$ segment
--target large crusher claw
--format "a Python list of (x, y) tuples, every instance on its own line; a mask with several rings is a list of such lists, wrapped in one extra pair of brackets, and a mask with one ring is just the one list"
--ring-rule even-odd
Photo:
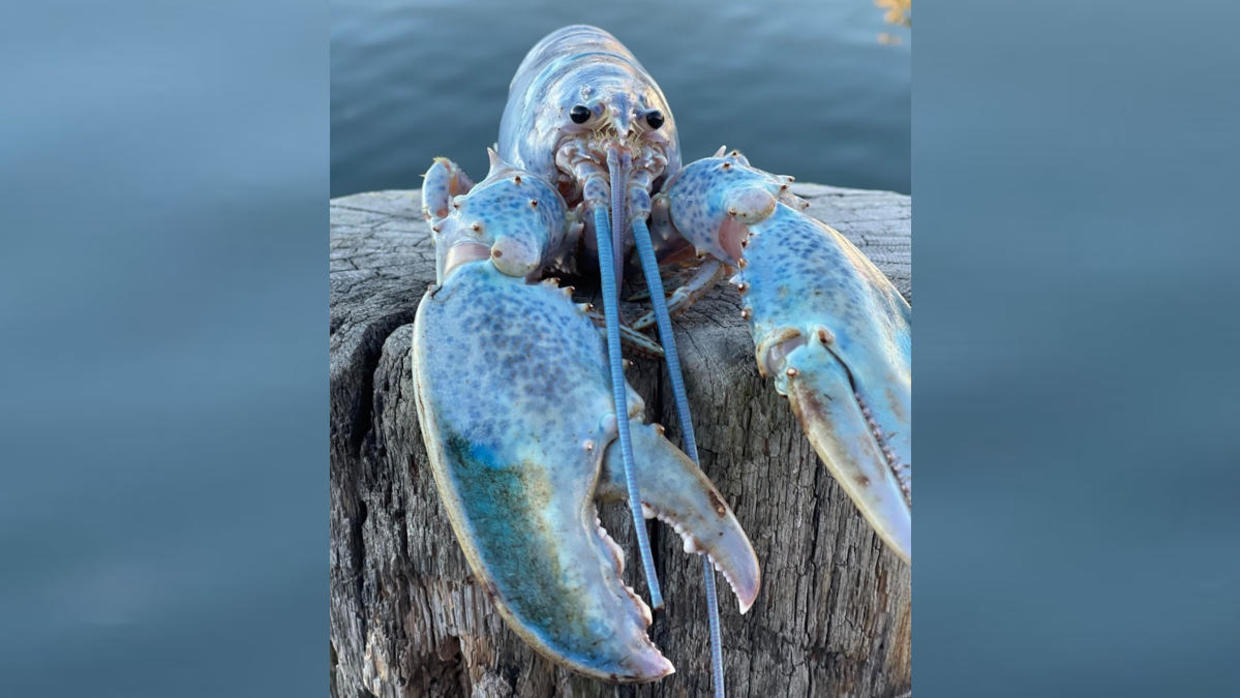
[(670, 183), (664, 195), (672, 225), (697, 248), (740, 269), (732, 280), (742, 295), (742, 315), (748, 319), (761, 375), (774, 377), (777, 391), (787, 396), (815, 450), (876, 532), (902, 559), (911, 560), (911, 308), (888, 279), (838, 231), (802, 213), (803, 203), (788, 192), (788, 179), (757, 170), (736, 152), (692, 162)]
[[(626, 496), (616, 447), (617, 425), (602, 337), (583, 309), (553, 282), (527, 282), (525, 268), (501, 268), (504, 257), (467, 250), (468, 254), (444, 254), (440, 283), (424, 296), (415, 319), (413, 346), (414, 387), (420, 425), (440, 497), (473, 574), (511, 628), (532, 647), (555, 662), (589, 676), (616, 682), (650, 682), (675, 670), (646, 636), (651, 610), (623, 581), (623, 554), (598, 523), (596, 503)], [(685, 536), (686, 548), (709, 555), (732, 583), (743, 610), (753, 603), (759, 584), (758, 564), (745, 533), (708, 479), (651, 425), (640, 424), (641, 399), (628, 386), (635, 464), (644, 506)], [(494, 247), (504, 241), (516, 250), (530, 243), (544, 256), (559, 231), (536, 233), (543, 211), (564, 215), (557, 194), (539, 178), (493, 163), (491, 175), (460, 200), (447, 218), (436, 218), (437, 244)], [(495, 204), (512, 199), (522, 206)]]

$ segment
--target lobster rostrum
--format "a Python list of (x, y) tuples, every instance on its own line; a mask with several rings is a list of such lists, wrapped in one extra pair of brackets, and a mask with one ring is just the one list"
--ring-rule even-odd
[[(624, 555), (597, 522), (595, 501), (628, 500), (653, 608), (663, 605), (642, 519), (656, 517), (676, 528), (687, 552), (704, 553), (716, 695), (723, 694), (713, 570), (721, 570), (745, 612), (757, 596), (761, 574), (750, 543), (731, 510), (701, 470), (669, 316), (709, 288), (723, 268), (732, 269), (755, 343), (758, 368), (790, 402), (815, 450), (882, 539), (905, 561), (911, 557), (910, 308), (888, 279), (839, 233), (801, 212), (804, 204), (788, 192), (788, 178), (757, 170), (736, 150), (682, 165), (674, 120), (661, 90), (633, 55), (609, 34), (592, 26), (569, 26), (551, 33), (531, 49), (513, 79), (489, 173), (476, 186), (455, 163), (438, 157), (426, 175), (422, 202), (436, 245), (437, 281), (419, 304), (413, 342), (413, 370), (419, 420), (440, 495), (471, 569), (514, 631), (538, 651), (564, 666), (607, 681), (652, 681), (674, 670), (646, 636), (651, 610), (621, 579)], [(683, 451), (664, 438), (660, 427), (644, 423), (642, 399), (624, 380), (621, 344), (652, 345), (664, 355), (683, 435)], [(650, 293), (652, 312), (628, 325), (620, 315), (618, 292), (627, 261), (635, 251)], [(602, 293), (603, 317), (548, 276), (559, 273), (588, 274), (597, 270)], [(695, 257), (701, 266), (668, 300), (658, 264)], [(658, 327), (658, 346), (640, 331)]]

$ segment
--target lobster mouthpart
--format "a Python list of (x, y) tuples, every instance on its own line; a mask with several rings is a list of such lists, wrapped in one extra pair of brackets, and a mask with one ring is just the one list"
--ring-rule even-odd
[[(439, 494), (470, 568), (511, 628), (535, 649), (557, 663), (599, 679), (620, 682), (650, 682), (675, 670), (646, 636), (651, 611), (622, 580), (623, 554), (598, 523), (595, 500), (623, 496), (609, 444), (616, 438), (616, 421), (601, 336), (587, 316), (553, 283), (530, 284), (500, 272), (491, 261), (479, 260), (460, 264), (440, 287), (424, 296), (416, 317), (413, 347), (414, 382), (420, 424)], [(633, 440), (637, 473), (648, 508), (674, 525), (711, 556), (735, 585), (742, 608), (752, 603), (758, 584), (758, 565), (744, 533), (708, 479), (654, 429), (634, 420)], [(641, 399), (628, 388), (633, 412), (641, 413)]]

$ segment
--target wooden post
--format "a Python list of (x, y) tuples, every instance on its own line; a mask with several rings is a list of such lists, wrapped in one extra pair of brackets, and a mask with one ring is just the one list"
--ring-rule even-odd
[[(667, 604), (649, 631), (678, 672), (655, 684), (616, 688), (557, 668), (534, 653), (506, 627), (470, 574), (439, 502), (422, 445), (413, 398), (410, 361), (411, 323), (425, 287), (434, 279), (433, 250), (417, 191), (391, 191), (344, 196), (331, 202), (330, 394), (331, 398), (331, 691), (334, 698), (432, 696), (709, 696), (708, 634), (699, 557), (682, 553), (679, 537), (658, 525), (652, 529), (652, 545)], [(741, 617), (725, 582), (720, 582), (726, 682), (731, 697), (819, 696), (894, 697), (910, 692), (910, 569), (882, 545), (817, 458), (786, 402), (758, 374), (736, 291), (724, 283), (674, 321), (704, 470), (725, 496), (750, 537), (762, 567), (763, 587), (752, 611)], [(811, 202), (809, 213), (837, 227), (878, 265), (910, 300), (910, 199), (900, 194), (797, 184), (793, 191)], [(668, 426), (669, 439), (680, 440), (667, 380), (659, 362), (635, 357), (628, 379), (645, 398), (650, 419)], [(645, 594), (626, 509), (620, 505), (602, 511), (604, 525), (627, 552), (626, 581)]]

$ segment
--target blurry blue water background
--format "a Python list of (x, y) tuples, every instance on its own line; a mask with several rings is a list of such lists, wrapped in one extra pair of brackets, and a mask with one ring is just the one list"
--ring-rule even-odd
[(328, 675), (327, 10), (299, 0), (182, 2), (51, 0), (0, 5), (0, 314), (0, 696), (193, 697), (326, 695)]
[[(742, 149), (757, 166), (808, 181), (910, 192), (910, 30), (886, 24), (871, 0), (832, 0), (816, 4), (786, 0), (760, 3), (719, 3), (710, 1), (577, 3), (428, 0), (355, 0), (332, 3), (331, 70), (331, 192), (335, 196), (377, 189), (417, 188), (433, 156), (449, 156), (479, 178), (486, 170), (485, 147), (495, 142), (509, 82), (525, 53), (541, 36), (565, 24), (588, 23), (607, 29), (630, 48), (661, 85), (676, 116), (686, 162), (710, 154), (721, 144)], [(884, 31), (903, 40), (897, 45), (879, 43)]]
[(915, 515), (913, 672), (918, 697), (1240, 697), (1240, 457), (1235, 420), (1240, 412), (1240, 283), (1235, 188), (1240, 179), (1240, 140), (1236, 136), (1239, 5), (1218, 0), (1172, 3), (1132, 0), (1009, 2), (961, 0), (919, 14), (913, 138), (917, 233), (913, 238), (917, 293), (913, 371), (918, 493)]

